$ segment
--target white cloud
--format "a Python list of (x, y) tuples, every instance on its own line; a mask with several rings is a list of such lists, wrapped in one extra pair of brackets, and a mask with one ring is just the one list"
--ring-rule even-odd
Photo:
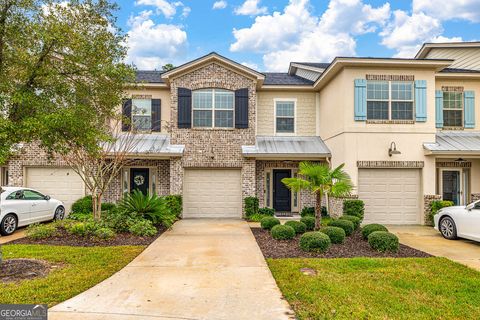
[(432, 17), (442, 20), (447, 20), (458, 19), (467, 20), (473, 22), (480, 22), (480, 0), (413, 0), (412, 4), (413, 12), (416, 13), (422, 12)]
[(191, 8), (187, 6), (185, 6), (184, 8), (183, 6), (182, 13), (182, 17), (184, 18), (188, 17), (189, 13), (190, 15), (191, 9)]
[(188, 11), (187, 16), (190, 11), (190, 8), (184, 6), (184, 5), (181, 1), (172, 2), (164, 0), (137, 0), (134, 5), (140, 5), (151, 6), (156, 7), (156, 10), (157, 14), (163, 14), (166, 18), (170, 18), (174, 16), (176, 14), (177, 8), (178, 7), (184, 7), (182, 15), (185, 16), (185, 8), (189, 8), (186, 10)]
[(250, 62), (242, 62), (241, 64), (249, 68), (256, 70), (258, 70), (258, 65), (256, 63)]
[(234, 13), (238, 15), (250, 15), (254, 16), (255, 15), (266, 14), (268, 11), (267, 7), (263, 6), (264, 7), (259, 7), (259, 4), (261, 0), (246, 0), (242, 5), (234, 10)]
[(131, 28), (127, 34), (128, 56), (127, 61), (135, 64), (140, 69), (160, 69), (163, 64), (170, 63), (176, 64), (182, 58), (187, 46), (187, 33), (179, 26), (171, 24), (157, 24), (151, 19), (152, 11), (143, 11), (137, 16), (131, 17), (128, 23)]
[(225, 9), (227, 6), (227, 2), (223, 0), (218, 1), (214, 2), (212, 9)]

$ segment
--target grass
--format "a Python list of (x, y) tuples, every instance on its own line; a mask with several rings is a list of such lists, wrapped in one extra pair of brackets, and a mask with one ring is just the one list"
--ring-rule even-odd
[(4, 259), (19, 258), (31, 258), (40, 259), (63, 265), (62, 267), (51, 271), (47, 277), (8, 284), (0, 283), (0, 301), (5, 304), (46, 304), (52, 306), (70, 298), (82, 292), (100, 282), (122, 268), (137, 256), (145, 248), (141, 246), (92, 247), (78, 247), (35, 245), (2, 245), (2, 251)]
[[(267, 259), (269, 266), (283, 294), (295, 311), (299, 319), (480, 319), (480, 273), (444, 258), (353, 258), (351, 259)], [(302, 268), (311, 268), (317, 270), (317, 275), (313, 276), (304, 275), (298, 270)]]

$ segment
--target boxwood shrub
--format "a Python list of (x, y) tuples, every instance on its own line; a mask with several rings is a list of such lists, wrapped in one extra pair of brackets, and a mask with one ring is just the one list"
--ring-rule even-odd
[(311, 216), (315, 216), (315, 208), (313, 207), (303, 207), (300, 213), (301, 217)]
[(345, 231), (346, 236), (350, 236), (353, 232), (354, 230), (354, 226), (353, 222), (347, 220), (343, 220), (339, 219), (340, 220), (332, 220), (332, 221), (328, 223), (328, 226), (340, 227), (341, 228)]
[(346, 215), (351, 215), (356, 216), (363, 220), (364, 214), (364, 202), (361, 200), (344, 200), (343, 205), (343, 214)]
[(272, 227), (271, 232), (271, 234), (274, 239), (281, 240), (293, 239), (294, 238), (296, 233), (292, 226), (287, 225), (283, 225), (279, 224)]
[(266, 216), (274, 216), (275, 212), (276, 211), (272, 208), (264, 207), (265, 208), (260, 208), (258, 211), (259, 214)]
[(246, 197), (244, 200), (245, 213), (247, 217), (248, 217), (254, 214), (258, 214), (259, 212), (259, 199), (256, 197)]
[(377, 231), (383, 231), (388, 232), (388, 229), (384, 226), (380, 224), (368, 224), (363, 227), (361, 233), (362, 231), (362, 237), (366, 240), (371, 233)]
[(260, 221), (261, 227), (261, 228), (269, 230), (273, 228), (275, 225), (279, 225), (280, 223), (279, 219), (278, 219), (274, 217), (265, 217)]
[(344, 215), (339, 218), (339, 219), (343, 220), (347, 220), (352, 222), (354, 225), (354, 229), (356, 230), (360, 226), (361, 220), (360, 218), (356, 216)]
[(330, 247), (331, 243), (329, 236), (321, 232), (315, 231), (313, 232), (307, 232), (302, 235), (300, 239), (300, 248), (305, 251), (324, 252)]
[(399, 241), (397, 236), (389, 232), (383, 231), (373, 231), (368, 237), (368, 242), (371, 247), (372, 248), (380, 252), (387, 252), (385, 251), (393, 252), (397, 252), (399, 247)]
[(343, 243), (346, 236), (345, 230), (339, 227), (332, 226), (328, 226), (323, 228), (322, 227), (321, 232), (322, 232), (329, 236), (330, 239), (333, 244), (339, 244)]
[(306, 232), (306, 227), (305, 223), (298, 221), (289, 221), (284, 224), (291, 227), (295, 230), (296, 234), (302, 234)]
[(315, 217), (311, 216), (304, 216), (306, 217), (302, 217), (300, 221), (306, 225), (306, 230), (311, 231), (313, 231), (315, 228)]

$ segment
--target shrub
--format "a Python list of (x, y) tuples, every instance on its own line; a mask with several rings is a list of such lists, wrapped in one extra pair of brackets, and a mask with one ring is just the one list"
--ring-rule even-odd
[(324, 233), (315, 231), (313, 232), (307, 232), (302, 235), (300, 239), (300, 248), (305, 251), (324, 252), (330, 247), (331, 243), (329, 236)]
[(368, 242), (371, 247), (376, 250), (382, 252), (390, 251), (391, 252), (397, 252), (399, 247), (399, 241), (397, 236), (389, 232), (383, 231), (373, 231), (368, 237)]
[(99, 228), (93, 232), (93, 236), (94, 236), (97, 238), (105, 240), (110, 239), (115, 237), (115, 233), (112, 229), (105, 227), (101, 227)]
[(128, 232), (130, 225), (136, 221), (134, 220), (140, 219), (137, 217), (133, 217), (126, 212), (116, 208), (112, 210), (102, 212), (102, 222), (103, 226), (110, 228), (117, 232)]
[(360, 218), (362, 222), (364, 215), (364, 202), (361, 200), (344, 200), (343, 205), (343, 214), (346, 215), (356, 216)]
[(355, 216), (344, 215), (339, 218), (339, 219), (343, 220), (347, 220), (352, 222), (354, 225), (354, 229), (356, 230), (360, 226), (361, 220), (359, 217)]
[(259, 199), (256, 197), (246, 197), (244, 200), (245, 209), (245, 213), (247, 217), (251, 216), (251, 215), (259, 213)]
[(383, 231), (388, 232), (388, 229), (384, 226), (380, 224), (369, 224), (362, 227), (362, 231), (361, 229), (363, 239), (368, 239), (368, 237), (372, 232), (379, 231)]
[(260, 214), (254, 214), (248, 217), (247, 218), (248, 221), (255, 222), (260, 222), (260, 221), (267, 216)]
[(340, 220), (333, 220), (330, 222), (329, 222), (328, 226), (340, 227), (341, 228), (345, 231), (346, 236), (350, 236), (353, 232), (354, 230), (354, 226), (353, 222), (347, 220), (343, 220), (339, 219)]
[(91, 220), (93, 219), (93, 215), (92, 212), (87, 212), (89, 213), (71, 213), (68, 215), (68, 219), (79, 221), (84, 221)]
[(26, 236), (31, 239), (36, 240), (48, 238), (53, 236), (56, 234), (57, 230), (56, 226), (53, 224), (33, 224), (29, 226), (28, 226), (26, 230)]
[(86, 222), (78, 222), (67, 227), (67, 232), (74, 235), (81, 236), (83, 237), (87, 235), (87, 231)]
[(295, 237), (296, 233), (293, 227), (292, 227), (288, 225), (274, 225), (271, 230), (271, 234), (274, 239), (281, 240), (293, 239)]
[(339, 227), (332, 226), (328, 226), (321, 229), (321, 232), (325, 233), (330, 238), (331, 242), (335, 244), (339, 244), (343, 243), (346, 236), (345, 230)]
[(182, 197), (181, 195), (170, 195), (163, 197), (164, 200), (166, 205), (174, 215), (179, 219), (181, 215), (183, 210)]
[(157, 230), (153, 225), (153, 223), (149, 220), (143, 219), (139, 219), (132, 223), (129, 228), (129, 232), (135, 235), (140, 236), (149, 237), (153, 236), (157, 234)]
[(303, 207), (300, 213), (301, 217), (311, 216), (315, 216), (315, 208), (313, 207)]
[(102, 203), (101, 206), (101, 210), (104, 211), (108, 211), (112, 210), (116, 208), (116, 204), (112, 203), (105, 202), (107, 203)]
[(315, 217), (309, 216), (304, 216), (306, 217), (302, 217), (300, 221), (306, 225), (306, 230), (311, 231), (313, 231), (315, 228)]
[(260, 208), (258, 212), (260, 214), (266, 216), (274, 216), (275, 212), (276, 211), (272, 208), (264, 207), (265, 208)]
[(306, 227), (305, 223), (298, 221), (289, 221), (284, 224), (291, 227), (295, 230), (296, 235), (297, 234), (302, 234), (306, 232)]
[(441, 209), (445, 207), (455, 206), (453, 205), (455, 204), (451, 201), (443, 200), (435, 200), (437, 201), (432, 201), (430, 205), (430, 211), (427, 217), (427, 223), (431, 225), (433, 225), (433, 216)]
[[(78, 214), (80, 213), (87, 214), (92, 212), (93, 204), (91, 195), (88, 195), (75, 201), (72, 205), (71, 209), (71, 213), (70, 215), (73, 213)], [(101, 206), (101, 210), (104, 211), (110, 210), (116, 206), (115, 204), (111, 203), (102, 203)]]
[(261, 225), (261, 228), (269, 230), (275, 226), (275, 225), (279, 225), (280, 223), (279, 219), (278, 219), (274, 217), (265, 217), (260, 221)]

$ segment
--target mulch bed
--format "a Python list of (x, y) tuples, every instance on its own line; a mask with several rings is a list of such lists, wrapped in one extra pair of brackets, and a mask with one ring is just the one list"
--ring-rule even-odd
[(10, 242), (7, 244), (33, 244), (48, 245), (71, 246), (91, 247), (92, 246), (119, 246), (132, 245), (130, 246), (139, 245), (148, 245), (158, 238), (162, 233), (166, 231), (165, 227), (157, 226), (158, 231), (156, 235), (151, 237), (146, 237), (136, 236), (129, 233), (118, 233), (113, 239), (104, 240), (93, 237), (83, 237), (69, 234), (62, 228), (58, 228), (56, 236), (48, 238), (36, 240), (25, 238), (18, 239)]
[(32, 259), (9, 259), (3, 261), (0, 268), (0, 282), (7, 283), (16, 282), (27, 279), (31, 279), (43, 277), (49, 273), (51, 269), (60, 267), (55, 265), (51, 265), (45, 261)]
[(269, 231), (258, 228), (251, 228), (258, 244), (265, 258), (341, 258), (364, 257), (394, 257), (398, 258), (411, 257), (430, 257), (432, 256), (422, 251), (417, 250), (402, 244), (401, 243), (398, 252), (394, 253), (382, 253), (375, 250), (371, 249), (367, 241), (363, 239), (359, 230), (355, 231), (352, 235), (345, 238), (344, 244), (334, 244), (324, 253), (304, 252), (299, 246), (300, 235), (291, 240), (277, 240), (273, 239)]

